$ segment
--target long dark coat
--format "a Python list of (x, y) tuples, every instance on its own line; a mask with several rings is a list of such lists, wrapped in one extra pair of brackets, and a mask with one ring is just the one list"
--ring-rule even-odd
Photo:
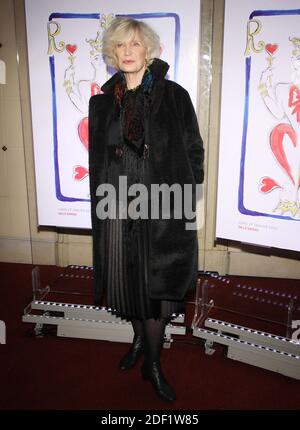
[[(193, 210), (196, 204), (195, 185), (203, 182), (203, 161), (204, 155), (203, 144), (199, 131), (196, 115), (188, 92), (176, 83), (164, 78), (169, 66), (161, 60), (155, 59), (150, 68), (155, 78), (155, 83), (151, 94), (149, 112), (145, 126), (145, 143), (150, 145), (149, 156), (150, 182), (154, 184), (193, 184)], [(198, 243), (196, 230), (186, 230), (185, 224), (194, 220), (182, 218), (183, 219), (150, 219), (149, 258), (149, 289), (151, 298), (165, 300), (182, 300), (189, 289), (195, 286), (198, 266)], [(108, 166), (114, 161), (110, 155), (118, 144), (122, 134), (119, 115), (114, 96), (114, 86), (122, 78), (118, 72), (102, 88), (104, 94), (91, 96), (89, 110), (89, 164), (93, 250), (94, 282), (94, 291), (95, 303), (99, 303), (105, 286), (103, 280), (105, 257), (105, 246), (104, 223), (96, 216), (96, 207), (99, 199), (96, 195), (96, 190), (99, 185), (107, 182), (106, 175)]]

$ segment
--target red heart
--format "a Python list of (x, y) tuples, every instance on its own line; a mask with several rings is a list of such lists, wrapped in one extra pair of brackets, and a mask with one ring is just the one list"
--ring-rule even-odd
[(75, 45), (67, 44), (66, 47), (66, 49), (69, 54), (73, 54), (75, 53), (77, 49), (77, 45)]
[(78, 126), (78, 134), (80, 139), (87, 151), (88, 149), (88, 117), (84, 117), (80, 122)]
[(82, 180), (89, 174), (88, 170), (85, 167), (81, 166), (74, 166), (73, 169), (73, 177), (74, 179), (80, 181), (78, 180)]
[(278, 45), (276, 44), (267, 44), (265, 47), (265, 49), (268, 53), (272, 55), (277, 51), (278, 47)]
[(279, 186), (276, 181), (269, 177), (262, 177), (260, 181), (260, 191), (264, 193), (267, 193), (279, 187)]
[(101, 88), (97, 82), (92, 82), (91, 87), (91, 96), (103, 93), (101, 89)]

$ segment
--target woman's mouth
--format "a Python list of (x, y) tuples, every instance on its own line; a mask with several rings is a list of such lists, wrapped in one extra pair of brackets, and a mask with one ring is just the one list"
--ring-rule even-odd
[(124, 59), (123, 64), (130, 64), (134, 63), (134, 60), (125, 60)]

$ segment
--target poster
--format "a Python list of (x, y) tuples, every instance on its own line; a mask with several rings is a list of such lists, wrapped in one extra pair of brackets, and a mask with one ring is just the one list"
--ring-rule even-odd
[(266, 246), (300, 251), (300, 62), (300, 3), (296, 0), (283, 1), (279, 0), (227, 0), (225, 4), (225, 20), (223, 54), (221, 121), (219, 164), (217, 216), (216, 237)]
[(91, 95), (101, 93), (101, 87), (116, 71), (109, 68), (104, 64), (101, 51), (102, 34), (115, 16), (124, 15), (148, 22), (161, 37), (162, 51), (161, 58), (169, 63), (170, 67), (167, 78), (177, 82), (187, 89), (196, 108), (198, 58), (199, 44), (200, 0), (190, 0), (188, 9), (184, 0), (157, 0), (142, 2), (137, 1), (127, 2), (116, 0), (112, 2), (101, 0), (55, 0), (39, 2), (35, 0), (26, 0), (26, 19), (34, 150), (39, 225), (86, 228), (90, 228), (90, 206), (88, 160), (88, 105)]

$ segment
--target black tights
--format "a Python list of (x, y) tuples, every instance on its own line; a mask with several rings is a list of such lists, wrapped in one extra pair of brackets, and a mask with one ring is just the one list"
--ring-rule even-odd
[(131, 320), (132, 324), (135, 336), (135, 337), (140, 336), (143, 338), (144, 347), (145, 355), (145, 359), (147, 363), (160, 362), (160, 354), (163, 342), (166, 324), (167, 320), (162, 318), (163, 319), (151, 319), (143, 320)]

